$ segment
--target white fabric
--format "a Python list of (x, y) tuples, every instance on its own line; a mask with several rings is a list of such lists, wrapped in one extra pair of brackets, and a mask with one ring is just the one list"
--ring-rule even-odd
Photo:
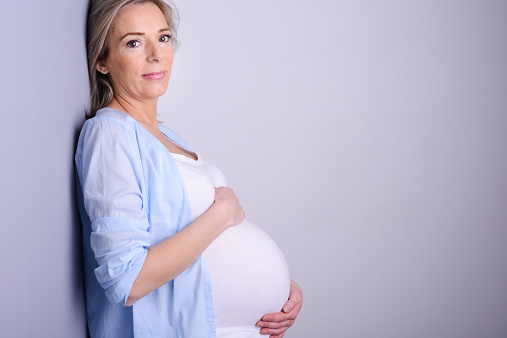
[[(248, 338), (261, 336), (255, 324), (263, 315), (280, 311), (288, 297), (290, 286), (290, 279), (288, 267), (283, 254), (274, 241), (262, 230), (245, 219), (241, 224), (228, 229), (217, 238), (208, 248), (203, 255), (211, 272), (217, 336), (224, 338)], [(214, 202), (214, 187), (226, 186), (226, 180), (220, 169), (206, 162), (201, 157), (196, 161), (183, 155), (173, 154), (175, 160), (186, 187), (192, 209), (193, 219), (199, 218)]]
[[(224, 338), (244, 338), (259, 337), (259, 332), (260, 328), (253, 326), (247, 326), (243, 327), (235, 327), (221, 328), (217, 328), (216, 333), (217, 337)], [(264, 335), (263, 337), (268, 337)]]

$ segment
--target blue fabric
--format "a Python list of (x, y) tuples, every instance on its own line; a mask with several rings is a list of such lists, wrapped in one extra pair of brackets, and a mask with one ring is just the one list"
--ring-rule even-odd
[[(83, 225), (83, 233), (87, 319), (91, 337), (116, 337), (120, 338), (137, 337), (216, 337), (210, 273), (203, 258), (199, 257), (189, 268), (173, 280), (144, 297), (130, 307), (125, 306), (132, 285), (141, 269), (149, 247), (160, 242), (186, 227), (192, 220), (192, 213), (185, 187), (174, 160), (165, 146), (126, 113), (103, 107), (95, 117), (86, 121), (80, 135), (75, 157), (78, 180), (78, 202)], [(159, 124), (159, 129), (169, 138), (186, 149), (191, 150), (188, 144), (174, 132)]]

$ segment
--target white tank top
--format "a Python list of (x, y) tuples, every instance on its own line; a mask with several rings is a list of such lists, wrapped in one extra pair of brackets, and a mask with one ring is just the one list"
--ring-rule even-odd
[[(211, 273), (217, 333), (218, 338), (238, 338), (267, 337), (259, 334), (259, 328), (254, 325), (265, 314), (279, 312), (287, 300), (290, 287), (290, 277), (288, 267), (284, 255), (274, 241), (261, 229), (245, 219), (241, 224), (229, 228), (220, 235), (206, 250), (203, 254)], [(194, 220), (207, 211), (214, 201), (214, 187), (226, 186), (226, 180), (220, 169), (206, 162), (200, 156), (197, 161), (183, 155), (173, 154), (186, 187), (192, 210)]]

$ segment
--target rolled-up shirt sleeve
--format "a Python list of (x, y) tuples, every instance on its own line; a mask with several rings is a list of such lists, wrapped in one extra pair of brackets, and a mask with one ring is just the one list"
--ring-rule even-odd
[(125, 305), (132, 286), (143, 265), (151, 239), (148, 231), (149, 223), (143, 204), (142, 190), (143, 184), (142, 167), (138, 149), (135, 145), (134, 134), (128, 127), (113, 119), (96, 119), (87, 121), (83, 129), (78, 146), (79, 152), (76, 162), (83, 195), (84, 206), (91, 223), (90, 245), (98, 265), (94, 272), (98, 282), (105, 291), (106, 297), (110, 302)]

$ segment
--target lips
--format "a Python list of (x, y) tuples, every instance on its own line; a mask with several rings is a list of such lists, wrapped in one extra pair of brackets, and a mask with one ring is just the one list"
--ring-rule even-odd
[(164, 77), (166, 73), (167, 72), (163, 71), (161, 72), (156, 72), (145, 74), (142, 75), (143, 78), (151, 80), (155, 80), (164, 78)]

